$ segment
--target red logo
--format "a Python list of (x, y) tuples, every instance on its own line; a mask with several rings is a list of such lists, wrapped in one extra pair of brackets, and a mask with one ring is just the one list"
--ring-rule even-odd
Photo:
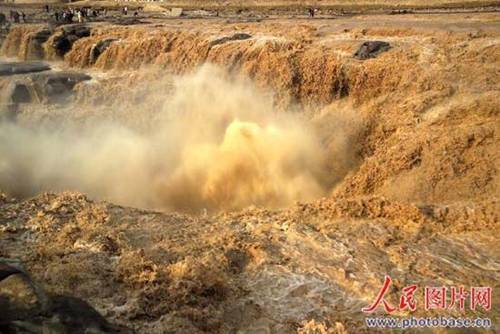
[[(423, 289), (424, 293), (424, 301), (423, 305), (425, 310), (440, 309), (454, 309), (465, 310), (466, 301), (468, 302), (471, 310), (475, 311), (481, 308), (487, 311), (491, 311), (492, 287), (472, 287), (469, 289), (454, 286), (448, 287), (443, 286), (441, 287), (426, 287)], [(374, 300), (370, 306), (362, 308), (362, 312), (368, 313), (372, 313), (380, 307), (382, 307), (386, 313), (391, 313), (397, 310), (401, 311), (405, 310), (414, 311), (417, 309), (417, 298), (416, 293), (420, 287), (414, 284), (402, 288), (399, 300), (399, 306), (395, 307), (384, 298), (387, 294), (392, 283), (391, 277), (386, 275), (382, 286)]]

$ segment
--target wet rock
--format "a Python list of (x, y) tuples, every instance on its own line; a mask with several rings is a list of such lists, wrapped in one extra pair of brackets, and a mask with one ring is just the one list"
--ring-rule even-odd
[(12, 275), (19, 274), (23, 272), (20, 269), (6, 263), (0, 262), (0, 282)]
[[(89, 78), (85, 77), (72, 75), (67, 76), (66, 82), (60, 78), (64, 73), (49, 72), (50, 67), (44, 63), (38, 62), (5, 62), (0, 64), (0, 76), (14, 76), (11, 78), (4, 78), (0, 85), (0, 105), (1, 117), (11, 119), (15, 118), (20, 105), (26, 103), (41, 102), (46, 97), (51, 97), (62, 93), (67, 93), (74, 87), (74, 83)], [(51, 79), (46, 82), (42, 78)], [(37, 78), (38, 82), (34, 81), (33, 78)], [(63, 89), (60, 84), (64, 84)]]
[(48, 73), (42, 73), (34, 75), (32, 77), (36, 90), (45, 102), (63, 102), (67, 97), (71, 95), (75, 85), (83, 81), (89, 80), (92, 78), (86, 74), (75, 72), (50, 72)]
[(28, 82), (20, 80), (10, 81), (6, 86), (5, 84), (0, 91), (0, 119), (14, 120), (17, 116), (20, 105), (33, 102), (35, 97), (32, 85)]
[(62, 103), (73, 94), (73, 88), (77, 83), (88, 80), (92, 78), (84, 73), (70, 72), (45, 72), (18, 76), (18, 77), (2, 87), (0, 91), (0, 104), (4, 106), (17, 105), (24, 103)]
[(364, 42), (356, 52), (353, 57), (360, 60), (364, 60), (377, 57), (379, 54), (388, 51), (391, 47), (389, 43), (382, 41), (367, 41), (369, 42)]
[(54, 49), (57, 56), (62, 57), (68, 52), (70, 51), (72, 46), (72, 42), (64, 35), (60, 35), (53, 38), (52, 46)]
[(3, 96), (2, 101), (5, 103), (28, 103), (32, 101), (32, 95), (27, 85), (21, 82), (11, 82), (7, 87), (7, 88), (3, 90)]
[(50, 66), (42, 62), (0, 62), (0, 76), (7, 76), (11, 75), (27, 73), (40, 72), (50, 70)]
[(211, 42), (210, 45), (211, 46), (219, 45), (230, 41), (241, 40), (245, 40), (251, 38), (252, 36), (248, 34), (244, 33), (236, 33), (231, 36), (227, 36), (219, 39), (217, 39)]
[(59, 328), (64, 328), (66, 333), (123, 333), (130, 332), (123, 328), (116, 327), (112, 325), (91, 306), (83, 300), (74, 297), (66, 296), (53, 296), (51, 299), (51, 306), (49, 312), (51, 325), (56, 323)]
[(90, 27), (83, 25), (76, 24), (78, 25), (65, 25), (60, 27), (61, 30), (57, 36), (53, 37), (51, 45), (55, 52), (57, 56), (62, 57), (71, 50), (72, 46), (78, 39), (90, 36), (91, 32)]
[(43, 59), (44, 57), (44, 50), (43, 45), (48, 39), (52, 33), (49, 29), (43, 29), (31, 35), (28, 42), (25, 55), (24, 56), (26, 60)]
[(128, 329), (112, 325), (85, 301), (74, 297), (61, 295), (49, 296), (35, 283), (25, 271), (13, 265), (11, 259), (0, 259), (0, 333), (131, 333)]
[(84, 25), (77, 24), (75, 25), (66, 25), (61, 27), (63, 32), (68, 36), (72, 35), (78, 38), (89, 37), (91, 32), (90, 28), (88, 26)]
[(94, 64), (97, 60), (100, 55), (111, 45), (111, 43), (115, 41), (115, 39), (107, 39), (105, 40), (100, 41), (95, 45), (93, 46), (90, 52), (89, 58), (89, 62), (90, 64)]
[(112, 20), (111, 22), (116, 25), (128, 26), (131, 25), (136, 25), (149, 23), (150, 22), (143, 21), (134, 17), (120, 17)]
[(4, 278), (0, 282), (0, 321), (4, 322), (7, 321), (18, 320), (19, 318), (23, 318), (35, 316), (40, 312), (39, 307), (40, 309), (38, 298), (35, 291), (21, 271), (17, 273), (14, 273)]
[(13, 259), (0, 258), (0, 332), (2, 332), (2, 324), (7, 322), (25, 318), (37, 316), (41, 312), (47, 308), (48, 300), (46, 295), (30, 278), (25, 272), (20, 262)]
[(391, 12), (389, 12), (389, 15), (397, 15), (412, 14), (413, 12), (412, 10), (404, 9), (402, 10), (391, 10)]

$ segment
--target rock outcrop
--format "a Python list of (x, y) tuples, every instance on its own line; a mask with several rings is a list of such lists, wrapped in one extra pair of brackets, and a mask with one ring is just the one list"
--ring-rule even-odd
[(20, 74), (28, 73), (39, 72), (50, 70), (50, 66), (48, 64), (41, 62), (0, 62), (0, 76), (4, 76)]
[(391, 47), (389, 43), (382, 41), (367, 41), (369, 42), (364, 42), (356, 52), (354, 55), (355, 58), (360, 60), (364, 60), (377, 57), (379, 54), (388, 51)]
[(97, 61), (98, 57), (117, 39), (107, 39), (100, 41), (92, 47), (89, 57), (89, 64), (93, 64)]
[(53, 49), (56, 56), (62, 58), (65, 54), (71, 50), (72, 46), (78, 39), (90, 36), (91, 31), (89, 27), (84, 25), (79, 24), (75, 25), (67, 25), (61, 26), (59, 31), (55, 33), (49, 41), (49, 45), (48, 47)]
[[(90, 80), (91, 77), (82, 73), (67, 71), (55, 72), (57, 71), (47, 71), (48, 67), (42, 63), (5, 63), (0, 65), (0, 75), (3, 73), (8, 73), (12, 76), (0, 85), (0, 104), (4, 106), (15, 105), (26, 103), (60, 103), (64, 102), (72, 95), (74, 86), (83, 81)], [(18, 75), (12, 75), (15, 73), (25, 73)], [(36, 73), (26, 73), (31, 70)]]
[(0, 259), (0, 332), (16, 334), (37, 333), (51, 333), (55, 334), (64, 333), (131, 333), (127, 329), (112, 325), (91, 306), (86, 302), (78, 298), (60, 295), (49, 295), (21, 268), (19, 262), (8, 259)]

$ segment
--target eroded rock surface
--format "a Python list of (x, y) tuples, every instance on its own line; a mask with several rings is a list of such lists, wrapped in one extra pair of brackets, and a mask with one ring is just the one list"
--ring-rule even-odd
[[(67, 71), (45, 71), (47, 72), (21, 75), (14, 76), (6, 80), (0, 87), (0, 101), (3, 105), (26, 103), (59, 103), (65, 101), (72, 96), (75, 85), (83, 81), (90, 80), (91, 77), (82, 73)], [(39, 70), (39, 67), (34, 68)], [(24, 65), (18, 65), (21, 67)]]
[(39, 72), (46, 71), (50, 70), (50, 66), (48, 64), (41, 62), (0, 62), (0, 76), (6, 76), (20, 74)]
[(248, 39), (252, 37), (250, 34), (244, 33), (236, 33), (235, 35), (223, 37), (215, 40), (210, 43), (211, 46), (214, 46), (226, 43), (226, 42), (233, 41), (244, 40)]
[(77, 24), (73, 24), (67, 25), (60, 26), (53, 36), (48, 42), (51, 48), (51, 52), (54, 52), (58, 57), (62, 58), (66, 53), (70, 51), (74, 43), (78, 40), (82, 38), (90, 36), (91, 31), (89, 27), (85, 25)]
[(124, 327), (113, 326), (86, 302), (80, 299), (68, 296), (56, 295), (49, 296), (25, 271), (14, 266), (12, 262), (17, 262), (17, 266), (20, 266), (19, 262), (3, 258), (0, 262), (0, 330), (4, 333), (18, 334), (23, 333), (124, 333), (131, 332)]
[(364, 60), (377, 57), (380, 54), (389, 50), (391, 47), (389, 43), (382, 41), (367, 41), (369, 42), (364, 42), (359, 48), (354, 55), (355, 58), (362, 60)]
[(117, 39), (107, 39), (100, 41), (93, 46), (90, 52), (89, 59), (89, 64), (93, 64), (97, 61), (98, 57)]

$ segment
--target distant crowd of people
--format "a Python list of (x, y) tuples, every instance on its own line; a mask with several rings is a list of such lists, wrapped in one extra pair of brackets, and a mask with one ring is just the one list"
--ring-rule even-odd
[[(93, 9), (90, 7), (82, 7), (80, 8), (67, 8), (60, 11), (58, 10), (54, 11), (53, 16), (56, 22), (72, 23), (75, 18), (77, 22), (81, 23), (91, 17), (106, 16), (108, 11), (105, 9)], [(46, 11), (50, 12), (49, 6), (46, 6)]]
[[(81, 23), (88, 20), (90, 18), (96, 18), (100, 16), (107, 16), (107, 9), (103, 8), (79, 7), (81, 8), (71, 8), (57, 9), (50, 15), (56, 22), (65, 23), (71, 23), (75, 21)], [(15, 23), (19, 23), (23, 22), (27, 24), (26, 15), (23, 11), (10, 10), (10, 20)], [(314, 18), (316, 14), (319, 10), (310, 6), (307, 10), (309, 18)], [(129, 7), (125, 6), (121, 8), (121, 15), (127, 16), (129, 11)], [(139, 7), (134, 10), (133, 16), (136, 17), (139, 15), (139, 11), (143, 10), (143, 7)], [(45, 5), (44, 8), (47, 13), (51, 12), (49, 5)], [(216, 11), (216, 16), (219, 16), (219, 11)], [(239, 15), (240, 11), (237, 12)]]
[(22, 11), (10, 10), (10, 20), (14, 22), (14, 23), (18, 23), (22, 22), (27, 23), (26, 18), (26, 14)]
[[(122, 8), (122, 14), (126, 16), (128, 15), (128, 7), (126, 6)], [(143, 10), (143, 7), (140, 7), (135, 10), (133, 15), (136, 17), (139, 15), (139, 10)]]
[[(44, 5), (45, 12), (49, 14), (56, 22), (65, 23), (71, 23), (75, 21), (82, 23), (89, 18), (93, 17), (95, 18), (99, 16), (107, 16), (107, 8), (100, 9), (88, 7), (58, 9), (52, 10), (48, 5)], [(24, 11), (18, 10), (10, 10), (9, 15), (9, 21), (15, 23), (27, 23), (27, 16)], [(0, 23), (3, 24), (8, 22), (4, 13), (0, 13)]]
[[(76, 19), (77, 22), (81, 23), (91, 18), (96, 18), (102, 16), (107, 16), (108, 12), (106, 8), (96, 9), (98, 8), (84, 7), (79, 8), (68, 8), (60, 10), (56, 10), (52, 15), (56, 22), (72, 23)], [(122, 15), (128, 15), (128, 7), (126, 6), (121, 9)], [(47, 5), (45, 7), (46, 12), (49, 13), (51, 8)], [(138, 10), (143, 9), (139, 8), (134, 11), (134, 16), (138, 16)]]

